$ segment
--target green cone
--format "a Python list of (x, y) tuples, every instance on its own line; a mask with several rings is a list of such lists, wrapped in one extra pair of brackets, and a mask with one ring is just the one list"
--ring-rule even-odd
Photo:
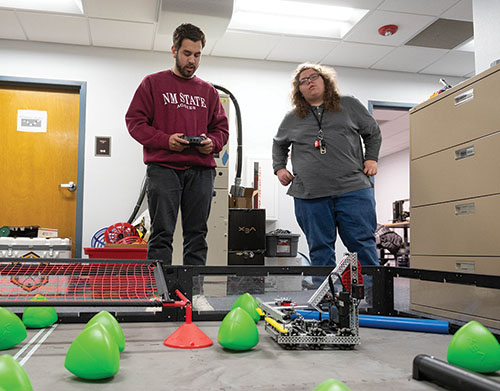
[(245, 310), (252, 318), (256, 322), (260, 321), (260, 316), (257, 310), (258, 305), (256, 300), (249, 293), (245, 293), (238, 298), (234, 303), (232, 307), (232, 310), (239, 307)]
[(333, 379), (328, 379), (315, 388), (314, 389), (313, 391), (350, 391), (350, 389), (344, 384), (341, 381)]
[(241, 351), (250, 349), (257, 345), (259, 341), (259, 335), (255, 322), (251, 317), (244, 309), (237, 307), (229, 312), (222, 321), (218, 333), (218, 340), (219, 344), (228, 349)]
[(110, 377), (116, 374), (119, 370), (120, 358), (118, 347), (114, 339), (108, 332), (104, 326), (96, 322), (96, 323), (84, 329), (75, 339), (68, 350), (65, 360), (65, 368), (73, 374), (84, 379), (102, 379)]
[(477, 321), (470, 321), (459, 329), (452, 338), (448, 347), (447, 358), (449, 363), (469, 370), (484, 373), (500, 371), (500, 344), (490, 331)]
[(90, 319), (85, 327), (86, 328), (92, 325), (97, 322), (104, 326), (109, 333), (115, 340), (118, 346), (119, 351), (122, 352), (125, 348), (125, 341), (124, 334), (118, 322), (112, 314), (105, 310), (103, 310)]
[[(58, 316), (56, 311), (54, 307), (26, 307), (24, 311), (22, 320), (24, 324), (27, 328), (42, 328), (47, 327), (53, 324), (58, 321)], [(30, 300), (32, 301), (45, 301), (47, 300), (43, 295), (37, 295)]]
[(27, 336), (27, 332), (25, 327), (23, 323), (19, 317), (9, 310), (2, 307), (0, 307), (0, 350), (8, 349), (16, 345), (24, 340)]
[(29, 379), (23, 367), (9, 354), (0, 355), (0, 389), (3, 389), (7, 391), (32, 391), (33, 388)]

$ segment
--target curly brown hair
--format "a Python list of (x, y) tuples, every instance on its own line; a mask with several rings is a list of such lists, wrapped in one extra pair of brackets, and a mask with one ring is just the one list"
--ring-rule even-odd
[(305, 99), (299, 89), (299, 78), (301, 73), (306, 70), (312, 69), (319, 73), (323, 80), (325, 88), (324, 95), (324, 108), (328, 111), (340, 111), (341, 107), (339, 103), (340, 95), (335, 81), (336, 73), (333, 68), (318, 64), (308, 63), (303, 63), (298, 66), (294, 74), (292, 81), (292, 86), (291, 101), (294, 114), (301, 118), (305, 118), (310, 108), (310, 104)]
[(189, 39), (194, 42), (201, 41), (203, 49), (205, 47), (206, 39), (204, 34), (202, 30), (198, 27), (192, 24), (186, 23), (177, 27), (173, 34), (173, 43), (176, 51), (182, 46), (182, 41), (185, 39)]

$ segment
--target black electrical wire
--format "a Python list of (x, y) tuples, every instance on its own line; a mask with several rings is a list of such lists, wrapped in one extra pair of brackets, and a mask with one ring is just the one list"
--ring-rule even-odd
[(242, 124), (241, 113), (239, 105), (236, 99), (232, 93), (226, 88), (212, 83), (213, 87), (225, 93), (229, 96), (233, 103), (235, 108), (236, 113), (237, 127), (237, 155), (236, 176), (235, 183), (241, 183), (242, 159)]
[(136, 216), (143, 202), (146, 192), (146, 176), (145, 176), (142, 183), (141, 188), (140, 194), (136, 204), (132, 213), (127, 222), (131, 225)]

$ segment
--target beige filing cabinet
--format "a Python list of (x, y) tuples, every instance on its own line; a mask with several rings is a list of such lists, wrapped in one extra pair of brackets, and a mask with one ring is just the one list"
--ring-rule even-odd
[[(228, 234), (228, 188), (229, 184), (228, 149), (228, 144), (226, 144), (222, 151), (218, 154), (214, 156), (217, 164), (214, 188), (215, 193), (212, 202), (208, 225), (207, 243), (208, 243), (207, 265), (212, 266), (227, 266), (228, 246), (227, 242)], [(173, 259), (172, 263), (175, 265), (182, 265), (182, 247), (183, 249), (182, 228), (179, 215), (174, 235), (173, 252)], [(227, 116), (230, 117), (230, 100), (228, 96), (224, 94), (220, 94), (220, 99)], [(205, 277), (205, 283), (214, 278), (216, 283), (221, 277)]]
[[(498, 172), (500, 161), (500, 66), (496, 66), (413, 108), (410, 112), (410, 156), (411, 244), (411, 266), (415, 268), (478, 274), (500, 275), (500, 176)], [(486, 326), (500, 328), (500, 290), (412, 280), (410, 284), (410, 309), (464, 321), (477, 320)]]

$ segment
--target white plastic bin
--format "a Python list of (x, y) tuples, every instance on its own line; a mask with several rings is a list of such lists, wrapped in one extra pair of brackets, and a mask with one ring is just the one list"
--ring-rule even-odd
[(0, 258), (72, 258), (72, 241), (68, 238), (22, 238), (0, 237)]

